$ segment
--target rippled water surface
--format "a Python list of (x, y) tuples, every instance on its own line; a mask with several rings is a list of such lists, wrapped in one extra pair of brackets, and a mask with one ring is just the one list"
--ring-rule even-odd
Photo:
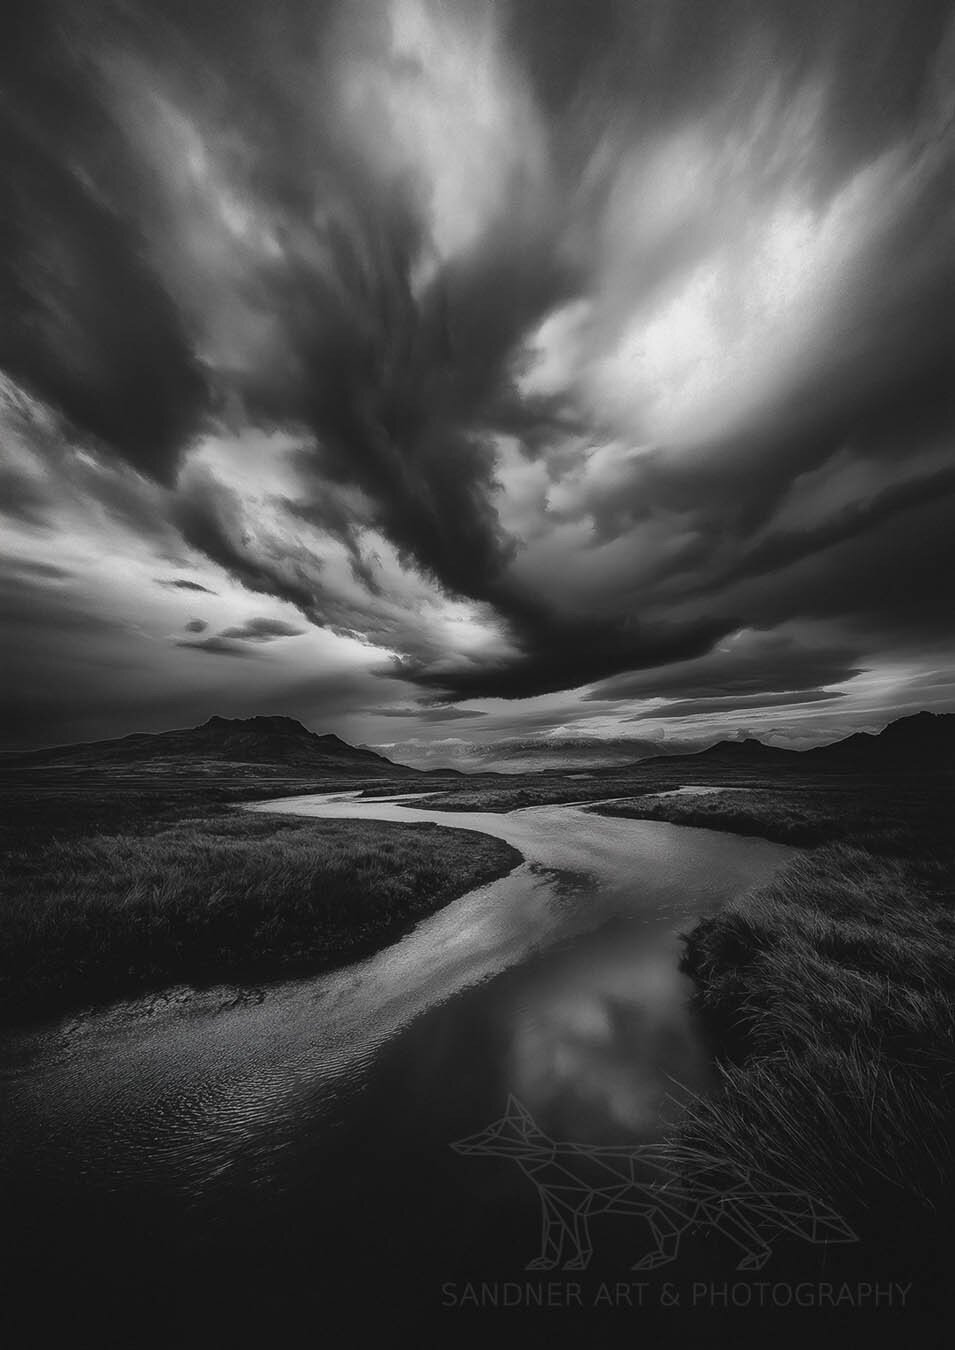
[(326, 794), (262, 804), (252, 809), (400, 822), (425, 821), (497, 835), (521, 850), (523, 866), (424, 919), (400, 941), (358, 964), (314, 977), (252, 990), (176, 991), (8, 1035), (0, 1051), (3, 1097), (0, 1118), (10, 1202), (7, 1213), (36, 1259), (77, 1272), (115, 1262), (125, 1286), (169, 1308), (196, 1296), (198, 1268), (204, 1297), (221, 1281), (253, 1280), (260, 1299), (273, 1299), (287, 1275), (298, 1298), (324, 1299), (386, 1269), (407, 1298), (435, 1299), (443, 1281), (502, 1269), (509, 1278), (535, 1253), (537, 1209), (518, 1170), (499, 1160), (459, 1157), (448, 1144), (499, 1117), (512, 1092), (551, 1135), (611, 1143), (656, 1139), (689, 1093), (707, 1090), (712, 1070), (677, 969), (678, 932), (700, 914), (771, 875), (790, 851), (767, 842), (649, 822), (600, 817), (577, 807), (537, 807), (506, 814), (437, 812), (408, 798), (372, 801)]

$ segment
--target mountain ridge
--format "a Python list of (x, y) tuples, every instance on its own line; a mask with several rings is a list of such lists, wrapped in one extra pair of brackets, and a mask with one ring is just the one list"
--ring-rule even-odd
[(856, 768), (915, 767), (924, 761), (955, 769), (955, 714), (922, 712), (891, 721), (879, 731), (853, 733), (842, 739), (805, 750), (788, 749), (769, 745), (751, 736), (739, 741), (721, 741), (705, 749), (679, 756), (667, 755), (641, 761), (643, 766), (664, 760), (671, 765), (676, 761), (684, 761), (765, 766)]
[[(450, 767), (417, 767), (397, 762), (366, 746), (354, 747), (333, 733), (315, 733), (294, 718), (279, 714), (230, 719), (215, 715), (195, 727), (158, 732), (135, 732), (119, 738), (0, 754), (0, 768), (54, 767), (73, 768), (121, 767), (176, 768), (199, 762), (207, 766), (239, 765), (333, 772), (338, 776), (416, 777), (430, 773), (462, 775), (469, 771)], [(723, 740), (700, 750), (639, 756), (626, 764), (586, 765), (597, 772), (618, 772), (627, 766), (684, 763), (752, 767), (870, 768), (889, 767), (917, 767), (922, 762), (955, 769), (955, 714), (922, 712), (893, 721), (878, 732), (857, 732), (837, 741), (802, 751), (769, 745), (757, 739)], [(539, 765), (523, 772), (567, 772), (584, 764)], [(532, 740), (518, 744), (533, 761)], [(476, 767), (469, 772), (479, 775), (495, 771)], [(571, 748), (584, 749), (581, 741), (569, 740)], [(624, 745), (619, 739), (612, 743), (618, 755)]]
[(173, 767), (198, 761), (225, 765), (236, 764), (333, 771), (337, 775), (357, 774), (399, 776), (416, 776), (419, 771), (396, 763), (375, 751), (353, 747), (333, 733), (314, 733), (295, 719), (284, 715), (260, 715), (245, 719), (214, 716), (195, 727), (151, 733), (136, 732), (114, 739), (0, 754), (0, 767), (125, 767), (165, 765)]

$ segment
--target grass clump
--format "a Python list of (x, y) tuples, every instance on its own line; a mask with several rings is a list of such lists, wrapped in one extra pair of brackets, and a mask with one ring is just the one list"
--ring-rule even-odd
[(683, 967), (697, 983), (696, 999), (720, 1052), (721, 1089), (689, 1110), (678, 1142), (697, 1158), (729, 1173), (753, 1167), (830, 1203), (861, 1235), (860, 1260), (924, 1269), (952, 1247), (948, 1232), (955, 1185), (955, 930), (949, 869), (943, 862), (877, 857), (855, 846), (831, 845), (798, 857), (768, 885), (704, 919), (684, 939)]

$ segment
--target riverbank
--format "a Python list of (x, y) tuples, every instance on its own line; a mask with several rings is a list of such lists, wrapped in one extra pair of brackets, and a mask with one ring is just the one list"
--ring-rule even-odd
[(833, 781), (778, 782), (770, 778), (744, 785), (682, 785), (679, 790), (647, 791), (587, 807), (593, 813), (620, 818), (659, 820), (675, 824), (763, 838), (803, 848), (841, 841), (876, 855), (912, 858), (950, 850), (948, 839), (955, 796), (951, 774), (927, 774), (917, 779), (853, 776)]
[(185, 982), (196, 984), (267, 979), (315, 971), (356, 959), (397, 938), (405, 927), (476, 887), (506, 874), (522, 860), (518, 851), (492, 836), (435, 826), (357, 821), (320, 821), (242, 812), (182, 793), (133, 801), (127, 792), (122, 816), (111, 816), (111, 802), (87, 793), (75, 819), (56, 795), (37, 804), (35, 814), (5, 839), (0, 880), (0, 1019), (7, 1022)]
[(906, 791), (811, 788), (658, 797), (597, 807), (599, 814), (636, 816), (796, 842), (824, 843), (794, 859), (768, 883), (703, 919), (685, 935), (682, 967), (696, 983), (696, 1001), (719, 1057), (721, 1089), (690, 1109), (678, 1142), (717, 1172), (737, 1173), (753, 1166), (792, 1187), (824, 1198), (859, 1234), (858, 1260), (876, 1275), (906, 1268), (928, 1283), (940, 1281), (951, 1257), (950, 1213), (955, 1194), (955, 864), (949, 833), (951, 794), (944, 782)]

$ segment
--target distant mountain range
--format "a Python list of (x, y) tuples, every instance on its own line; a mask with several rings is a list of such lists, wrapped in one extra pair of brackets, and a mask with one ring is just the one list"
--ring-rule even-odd
[[(857, 733), (835, 743), (806, 750), (796, 750), (767, 745), (757, 739), (725, 740), (701, 749), (688, 748), (675, 741), (664, 743), (641, 738), (557, 737), (510, 738), (482, 744), (463, 740), (437, 740), (433, 745), (414, 743), (414, 757), (408, 752), (407, 757), (418, 769), (446, 770), (453, 765), (465, 773), (497, 773), (514, 774), (543, 772), (611, 774), (637, 762), (644, 766), (656, 762), (750, 768), (843, 768), (888, 767), (944, 761), (955, 767), (955, 714), (933, 714), (925, 712), (897, 720), (878, 733)], [(397, 744), (380, 748), (403, 757), (404, 746)]]
[(353, 747), (333, 734), (316, 735), (293, 718), (282, 716), (259, 716), (246, 719), (230, 719), (214, 716), (198, 727), (152, 734), (136, 733), (119, 739), (0, 755), (0, 767), (125, 768), (139, 767), (148, 770), (244, 765), (252, 767), (327, 774), (339, 777), (416, 776), (418, 771), (395, 763), (369, 749)]
[[(459, 770), (435, 763), (427, 767), (434, 773), (486, 772), (612, 772), (638, 762), (645, 768), (655, 762), (741, 769), (813, 769), (850, 770), (932, 767), (955, 768), (955, 714), (920, 713), (893, 722), (879, 733), (857, 733), (837, 742), (804, 751), (781, 749), (753, 739), (723, 741), (697, 752), (659, 754), (660, 746), (652, 741), (575, 739), (506, 741), (472, 748), (483, 753), (458, 760)], [(205, 773), (243, 767), (248, 771), (287, 771), (347, 778), (416, 777), (427, 770), (397, 763), (371, 748), (351, 746), (333, 734), (315, 734), (290, 716), (261, 716), (244, 719), (213, 717), (198, 727), (152, 734), (136, 733), (119, 739), (0, 755), (0, 768), (125, 768), (152, 772), (202, 769)]]
[(404, 759), (420, 769), (443, 770), (454, 768), (466, 773), (520, 774), (547, 771), (566, 773), (624, 766), (661, 753), (661, 743), (633, 738), (559, 737), (509, 738), (494, 742), (480, 743), (453, 738), (436, 740), (431, 746), (420, 742), (380, 746), (379, 749)]
[(508, 773), (548, 771), (570, 772), (623, 766), (648, 757), (660, 755), (660, 743), (632, 738), (575, 738), (511, 740), (488, 746), (482, 769)]
[[(864, 769), (917, 768), (923, 765), (955, 769), (955, 714), (936, 714), (923, 712), (894, 721), (877, 733), (857, 733), (836, 742), (803, 751), (789, 750), (767, 745), (751, 737), (740, 741), (722, 741), (702, 751), (682, 756), (665, 756), (668, 766), (678, 762), (736, 767), (771, 768), (775, 767), (859, 770)], [(653, 761), (643, 760), (644, 767)]]

